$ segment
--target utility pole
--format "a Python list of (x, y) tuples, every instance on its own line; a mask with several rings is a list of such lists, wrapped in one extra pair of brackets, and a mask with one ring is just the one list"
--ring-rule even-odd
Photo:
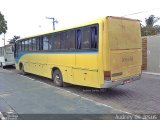
[(54, 17), (50, 18), (51, 17), (46, 17), (46, 19), (52, 19), (53, 26), (53, 30), (55, 30), (55, 23), (58, 23), (57, 19), (56, 21)]
[(5, 54), (5, 32), (4, 34), (4, 38), (1, 39), (4, 40), (4, 44), (3, 55)]
[(5, 32), (4, 34), (4, 38), (1, 39), (4, 40), (4, 47), (5, 45)]

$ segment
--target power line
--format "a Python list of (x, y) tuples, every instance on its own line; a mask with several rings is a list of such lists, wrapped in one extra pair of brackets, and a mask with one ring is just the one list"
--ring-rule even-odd
[(134, 13), (128, 14), (127, 14), (123, 16), (122, 17), (134, 15), (143, 13), (152, 11), (160, 9), (160, 8), (156, 8), (148, 10), (147, 10)]

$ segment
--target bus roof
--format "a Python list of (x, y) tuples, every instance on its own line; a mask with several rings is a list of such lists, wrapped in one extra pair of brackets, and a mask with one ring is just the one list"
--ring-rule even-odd
[(107, 19), (112, 18), (125, 20), (136, 21), (141, 21), (137, 19), (134, 19), (123, 17), (109, 16), (106, 17)]

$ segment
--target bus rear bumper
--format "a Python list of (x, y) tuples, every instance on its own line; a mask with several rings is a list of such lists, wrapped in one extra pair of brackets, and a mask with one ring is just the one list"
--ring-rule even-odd
[(141, 76), (142, 75), (136, 75), (138, 76), (134, 76), (120, 79), (114, 81), (110, 80), (111, 81), (105, 81), (105, 83), (101, 85), (101, 88), (110, 88), (115, 87), (119, 85), (124, 85), (124, 84), (138, 80), (140, 80)]

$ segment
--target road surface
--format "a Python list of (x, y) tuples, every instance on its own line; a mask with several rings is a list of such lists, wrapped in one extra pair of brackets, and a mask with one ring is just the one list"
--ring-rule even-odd
[[(115, 110), (125, 111), (129, 113), (137, 114), (138, 113), (146, 114), (153, 113), (160, 113), (160, 76), (146, 74), (142, 74), (142, 76), (141, 80), (130, 83), (125, 85), (119, 86), (115, 88), (107, 89), (96, 89), (85, 87), (72, 85), (67, 87), (59, 88), (62, 90), (73, 93), (82, 97), (95, 101), (104, 105), (110, 106), (112, 108), (117, 109)], [(28, 77), (36, 81), (43, 83), (44, 86), (47, 85), (51, 87), (51, 88), (55, 88), (59, 89), (58, 87), (54, 86), (51, 80), (46, 78), (30, 74), (29, 74), (25, 76)], [(7, 70), (11, 71), (12, 74), (19, 74), (19, 71), (16, 70), (12, 68), (7, 68)]]
[[(59, 88), (49, 84), (44, 83), (32, 78), (32, 79), (27, 76), (23, 76), (15, 72), (6, 70), (0, 69), (0, 109), (1, 113), (0, 116), (3, 115), (5, 116), (6, 114), (11, 112), (17, 115), (19, 115), (23, 118), (25, 114), (35, 114), (39, 115), (43, 114), (47, 114), (47, 116), (54, 114), (58, 114), (58, 116), (65, 114), (73, 114), (71, 115), (79, 114), (77, 115), (84, 114), (108, 114), (121, 113), (125, 113), (122, 111), (118, 110), (111, 107), (94, 101), (90, 99), (85, 98), (81, 96)], [(96, 115), (92, 118), (97, 119), (98, 115)], [(37, 79), (39, 79), (38, 76)]]

